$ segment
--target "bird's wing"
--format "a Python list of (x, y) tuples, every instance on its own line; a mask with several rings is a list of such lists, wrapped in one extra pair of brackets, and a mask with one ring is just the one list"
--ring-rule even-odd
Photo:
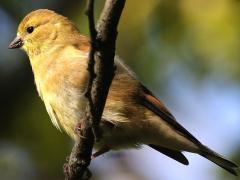
[(198, 145), (201, 145), (201, 143), (190, 133), (182, 126), (178, 123), (174, 117), (163, 104), (160, 100), (155, 97), (147, 88), (142, 85), (141, 86), (141, 92), (140, 101), (142, 104), (142, 105), (146, 107), (150, 110), (156, 114), (163, 120), (167, 122), (172, 128), (176, 130), (185, 137), (193, 142)]
[(158, 151), (171, 158), (185, 165), (188, 165), (189, 163), (187, 159), (180, 151), (172, 150), (171, 150), (167, 148), (162, 147), (155, 145), (149, 144), (149, 146), (157, 151)]

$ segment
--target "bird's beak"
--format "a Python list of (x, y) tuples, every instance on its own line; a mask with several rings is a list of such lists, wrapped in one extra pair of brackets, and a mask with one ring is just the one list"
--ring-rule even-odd
[(7, 47), (10, 49), (13, 49), (22, 47), (24, 43), (23, 42), (22, 38), (18, 36), (10, 43), (11, 44)]

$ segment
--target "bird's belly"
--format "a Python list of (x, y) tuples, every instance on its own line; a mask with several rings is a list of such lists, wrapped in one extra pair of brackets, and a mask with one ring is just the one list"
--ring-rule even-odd
[[(100, 124), (100, 128), (102, 131), (103, 135), (100, 141), (94, 145), (96, 149), (101, 149), (107, 146), (108, 147), (114, 150), (125, 148), (137, 148), (140, 146), (139, 141), (139, 136), (134, 136), (140, 133), (132, 132), (133, 128), (129, 129), (131, 122), (120, 122), (116, 125), (112, 124), (112, 122), (103, 119)], [(80, 98), (82, 103), (80, 104), (72, 102), (69, 105), (69, 101), (63, 100), (58, 100), (56, 105), (53, 106), (56, 118), (57, 118), (60, 128), (64, 130), (69, 136), (75, 140), (79, 137), (77, 133), (76, 128), (81, 122), (83, 118), (86, 105), (86, 99), (84, 98)], [(109, 117), (109, 114), (107, 110), (104, 110), (103, 117), (107, 117), (109, 119), (119, 119), (117, 113), (114, 113), (114, 116)]]
[(114, 127), (108, 128), (104, 127), (106, 126), (104, 120), (101, 121), (100, 127), (102, 130), (102, 137), (99, 142), (96, 142), (94, 146), (95, 148), (99, 150), (99, 149), (108, 148), (112, 150), (126, 149), (129, 148), (139, 148), (141, 144), (139, 140), (140, 140), (139, 137), (136, 137), (135, 134), (127, 130), (127, 129), (124, 124), (119, 125)]
[(77, 123), (80, 122), (83, 117), (83, 114), (85, 109), (86, 103), (86, 99), (82, 93), (76, 92), (73, 91), (67, 94), (65, 90), (60, 96), (55, 93), (49, 93), (48, 91), (47, 95), (43, 94), (42, 98), (44, 102), (49, 115), (53, 123), (58, 129), (66, 131), (67, 134), (72, 138), (76, 140), (77, 138), (76, 131)]

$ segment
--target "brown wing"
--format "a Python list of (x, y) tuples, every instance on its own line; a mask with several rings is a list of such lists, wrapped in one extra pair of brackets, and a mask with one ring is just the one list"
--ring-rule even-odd
[(140, 103), (159, 116), (163, 120), (167, 122), (172, 128), (176, 130), (184, 136), (189, 139), (193, 142), (200, 145), (202, 144), (190, 133), (182, 126), (178, 123), (174, 117), (163, 104), (160, 100), (159, 100), (146, 88), (142, 85), (141, 84), (141, 88)]

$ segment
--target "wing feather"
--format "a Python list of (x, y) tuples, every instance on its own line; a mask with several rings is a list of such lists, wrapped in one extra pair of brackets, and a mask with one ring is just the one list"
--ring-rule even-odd
[(147, 88), (142, 85), (141, 86), (141, 92), (142, 90), (141, 97), (141, 101), (142, 105), (146, 107), (153, 112), (159, 116), (163, 120), (167, 122), (172, 128), (176, 130), (184, 136), (189, 139), (196, 144), (201, 145), (201, 143), (190, 133), (181, 125), (178, 123), (174, 117), (163, 104), (160, 100), (155, 97)]

